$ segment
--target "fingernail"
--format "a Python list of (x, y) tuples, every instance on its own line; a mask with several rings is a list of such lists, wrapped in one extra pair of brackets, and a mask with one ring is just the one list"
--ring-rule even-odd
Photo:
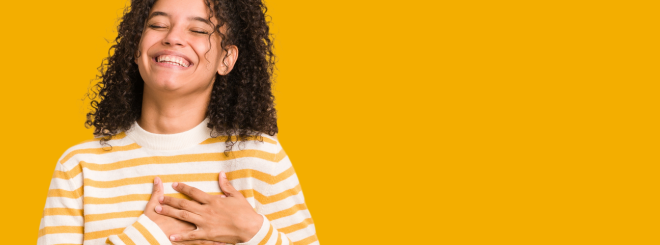
[(173, 234), (171, 237), (170, 235), (170, 240), (175, 241), (176, 241), (176, 238)]
[(162, 211), (162, 207), (161, 206), (157, 206), (155, 209), (156, 212), (159, 213)]
[(225, 172), (223, 172), (225, 171), (221, 172), (221, 177), (225, 179), (227, 179)]
[(160, 178), (159, 177), (155, 177), (154, 180), (154, 185), (156, 185), (160, 184)]
[(177, 187), (178, 186), (178, 182), (174, 182), (172, 185), (173, 187)]
[(226, 196), (224, 195), (219, 196), (222, 198), (226, 198)]
[(164, 196), (161, 196), (157, 199), (159, 199), (159, 202), (163, 202), (164, 198)]

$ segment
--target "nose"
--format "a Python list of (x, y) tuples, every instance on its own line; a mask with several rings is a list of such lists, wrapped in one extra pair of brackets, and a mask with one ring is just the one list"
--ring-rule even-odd
[(179, 30), (179, 28), (170, 28), (170, 29), (166, 36), (162, 39), (162, 43), (165, 45), (170, 46), (183, 46), (185, 45), (183, 31)]

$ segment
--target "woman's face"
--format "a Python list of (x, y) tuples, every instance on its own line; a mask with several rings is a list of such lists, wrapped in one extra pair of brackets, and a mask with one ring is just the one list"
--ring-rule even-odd
[[(220, 37), (216, 32), (212, 35), (209, 43), (209, 34), (214, 30), (208, 21), (209, 14), (206, 6), (202, 0), (158, 0), (151, 9), (139, 46), (140, 55), (136, 60), (141, 76), (145, 83), (145, 89), (165, 91), (176, 91), (185, 94), (206, 91), (211, 85), (215, 77), (216, 72), (225, 75), (231, 69), (224, 66), (222, 58), (226, 53), (220, 47)], [(224, 63), (230, 62), (233, 67), (233, 61), (229, 57)], [(212, 23), (217, 25), (217, 19), (211, 18)], [(226, 24), (220, 29), (224, 33)], [(234, 50), (230, 49), (230, 54)]]

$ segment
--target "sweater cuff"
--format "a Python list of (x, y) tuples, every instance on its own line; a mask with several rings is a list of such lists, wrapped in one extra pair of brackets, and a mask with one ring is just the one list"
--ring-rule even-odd
[(262, 214), (260, 214), (263, 218), (263, 222), (261, 227), (259, 231), (248, 241), (243, 243), (236, 243), (236, 245), (251, 245), (266, 244), (271, 237), (274, 229), (266, 217)]
[(117, 235), (113, 235), (109, 236), (106, 242), (106, 244), (108, 240), (111, 244), (119, 245), (144, 244), (153, 244), (170, 245), (172, 244), (166, 234), (161, 230), (159, 226), (148, 218), (145, 214), (141, 214), (135, 223), (125, 229), (121, 234)]

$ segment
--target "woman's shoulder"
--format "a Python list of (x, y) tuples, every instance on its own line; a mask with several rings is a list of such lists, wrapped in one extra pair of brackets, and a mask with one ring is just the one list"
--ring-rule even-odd
[(259, 158), (265, 163), (276, 163), (281, 161), (284, 157), (286, 155), (276, 135), (274, 136), (262, 133), (262, 134), (251, 136), (242, 141), (238, 141), (232, 146), (231, 153), (236, 155), (236, 157)]
[(271, 176), (271, 178), (286, 176), (290, 175), (293, 171), (287, 155), (279, 141), (277, 135), (260, 134), (246, 141), (237, 143), (234, 147), (239, 146), (238, 148), (233, 148), (232, 153), (238, 158), (238, 162), (245, 163), (237, 165), (238, 166), (253, 169)]
[[(121, 132), (117, 134), (107, 137), (95, 137), (91, 139), (85, 140), (71, 146), (63, 152), (57, 162), (63, 165), (77, 165), (77, 162), (75, 158), (76, 155), (88, 153), (93, 153), (111, 151), (114, 147), (121, 146), (125, 144), (130, 144), (129, 140), (126, 136), (126, 132)], [(105, 140), (105, 143), (100, 141)]]
[(282, 149), (281, 145), (277, 137), (277, 135), (273, 136), (263, 133), (249, 137), (245, 140), (236, 142), (234, 146), (234, 150), (238, 150), (239, 151), (248, 149), (254, 151), (259, 152), (263, 152), (273, 154), (279, 153)]
[(280, 146), (280, 144), (276, 133), (274, 136), (268, 135), (270, 134), (261, 133), (260, 135), (256, 136), (258, 138), (257, 141), (263, 141), (263, 143), (272, 144), (270, 145)]
[[(233, 145), (233, 150), (240, 150), (245, 149), (242, 147), (247, 147), (251, 149), (255, 149), (266, 150), (273, 148), (281, 147), (277, 138), (277, 135), (272, 136), (264, 133), (262, 133), (255, 135), (247, 136), (247, 138), (242, 139), (234, 134), (229, 141), (231, 141)], [(225, 144), (228, 140), (228, 136), (224, 135), (219, 135), (221, 136), (210, 137), (201, 143), (199, 143), (203, 145), (208, 144)]]

